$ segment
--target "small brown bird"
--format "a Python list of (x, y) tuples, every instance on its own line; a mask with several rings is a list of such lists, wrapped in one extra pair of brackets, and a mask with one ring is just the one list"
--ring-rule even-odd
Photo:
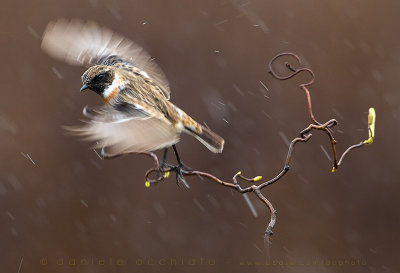
[(55, 58), (63, 60), (72, 65), (78, 65), (91, 66), (82, 76), (83, 85), (81, 91), (88, 89), (92, 90), (103, 98), (105, 105), (90, 109), (84, 108), (84, 114), (90, 119), (84, 126), (71, 129), (73, 133), (84, 136), (89, 140), (96, 142), (95, 148), (105, 148), (107, 154), (112, 156), (135, 152), (147, 152), (169, 147), (177, 143), (181, 132), (194, 136), (211, 151), (215, 153), (221, 153), (225, 142), (221, 137), (199, 124), (183, 111), (169, 101), (170, 97), (170, 89), (167, 79), (161, 70), (144, 50), (136, 44), (115, 33), (92, 22), (84, 22), (75, 19), (70, 21), (61, 19), (48, 24), (43, 34), (42, 49)]

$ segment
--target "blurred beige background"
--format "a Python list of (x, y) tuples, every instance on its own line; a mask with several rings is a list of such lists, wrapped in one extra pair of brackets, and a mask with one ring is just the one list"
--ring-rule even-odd
[[(398, 152), (400, 101), (398, 86), (400, 55), (398, 1), (267, 1), (163, 0), (107, 1), (14, 1), (4, 0), (0, 12), (1, 67), (0, 134), (0, 272), (258, 272), (398, 272), (399, 184)], [(262, 175), (267, 178), (273, 177), (281, 170), (287, 150), (284, 138), (292, 139), (309, 123), (304, 95), (297, 86), (307, 78), (303, 75), (286, 82), (277, 81), (267, 74), (267, 63), (277, 53), (287, 51), (297, 52), (316, 73), (316, 82), (311, 88), (315, 115), (321, 122), (335, 117), (340, 123), (335, 129), (339, 152), (367, 137), (366, 123), (368, 107), (375, 106), (377, 113), (377, 137), (374, 145), (350, 153), (337, 174), (331, 174), (331, 164), (321, 148), (330, 149), (325, 135), (315, 133), (311, 141), (297, 146), (291, 170), (283, 179), (263, 191), (278, 211), (278, 220), (269, 250), (264, 247), (263, 236), (268, 219), (266, 207), (249, 195), (259, 217), (254, 217), (242, 195), (197, 177), (188, 178), (190, 190), (177, 187), (173, 179), (146, 190), (142, 176), (153, 163), (143, 156), (128, 156), (109, 161), (101, 161), (86, 143), (65, 135), (61, 126), (79, 124), (83, 106), (102, 104), (94, 92), (80, 93), (82, 68), (70, 66), (52, 59), (40, 50), (40, 36), (47, 23), (60, 17), (94, 20), (140, 43), (154, 56), (169, 78), (172, 89), (172, 101), (194, 117), (226, 138), (226, 146), (223, 155), (213, 155), (194, 139), (185, 136), (178, 146), (184, 161), (195, 169), (208, 171), (228, 180), (239, 170), (249, 176)], [(79, 266), (67, 265), (75, 259)], [(269, 88), (266, 92), (260, 81)], [(332, 264), (344, 262), (341, 267)]]

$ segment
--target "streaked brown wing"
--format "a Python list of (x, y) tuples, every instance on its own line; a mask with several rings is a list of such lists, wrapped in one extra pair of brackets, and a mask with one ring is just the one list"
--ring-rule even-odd
[(93, 22), (86, 22), (76, 19), (69, 20), (59, 19), (59, 20), (48, 24), (44, 32), (42, 40), (42, 49), (55, 58), (66, 62), (72, 65), (82, 65), (89, 66), (105, 62), (107, 63), (107, 59), (113, 59), (109, 64), (114, 64), (118, 61), (132, 65), (147, 73), (151, 80), (161, 87), (167, 99), (170, 97), (170, 90), (168, 81), (165, 75), (159, 66), (152, 60), (150, 56), (142, 47), (118, 34), (114, 33), (109, 29), (99, 26)]
[(114, 109), (110, 106), (103, 106), (90, 110), (90, 115), (88, 110), (83, 112), (90, 120), (84, 125), (80, 127), (64, 127), (70, 132), (75, 135), (82, 136), (87, 140), (96, 142), (93, 148), (105, 148), (108, 155), (116, 155), (134, 152), (148, 152), (171, 146), (179, 141), (179, 135), (172, 125), (166, 120), (150, 116), (143, 117), (142, 115), (138, 117), (132, 115), (132, 113), (126, 115)]

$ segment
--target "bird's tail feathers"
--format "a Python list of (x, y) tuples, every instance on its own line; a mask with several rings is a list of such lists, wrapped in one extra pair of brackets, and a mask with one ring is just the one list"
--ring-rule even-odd
[(201, 133), (198, 133), (194, 130), (189, 127), (185, 127), (187, 133), (191, 134), (211, 151), (215, 153), (222, 153), (222, 152), (224, 145), (224, 139), (204, 126), (198, 125), (201, 126)]

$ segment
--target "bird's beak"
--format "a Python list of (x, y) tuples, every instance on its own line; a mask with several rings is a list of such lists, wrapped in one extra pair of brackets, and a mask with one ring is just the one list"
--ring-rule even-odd
[(80, 89), (81, 92), (85, 90), (90, 88), (91, 87), (87, 84), (83, 84), (83, 85)]

